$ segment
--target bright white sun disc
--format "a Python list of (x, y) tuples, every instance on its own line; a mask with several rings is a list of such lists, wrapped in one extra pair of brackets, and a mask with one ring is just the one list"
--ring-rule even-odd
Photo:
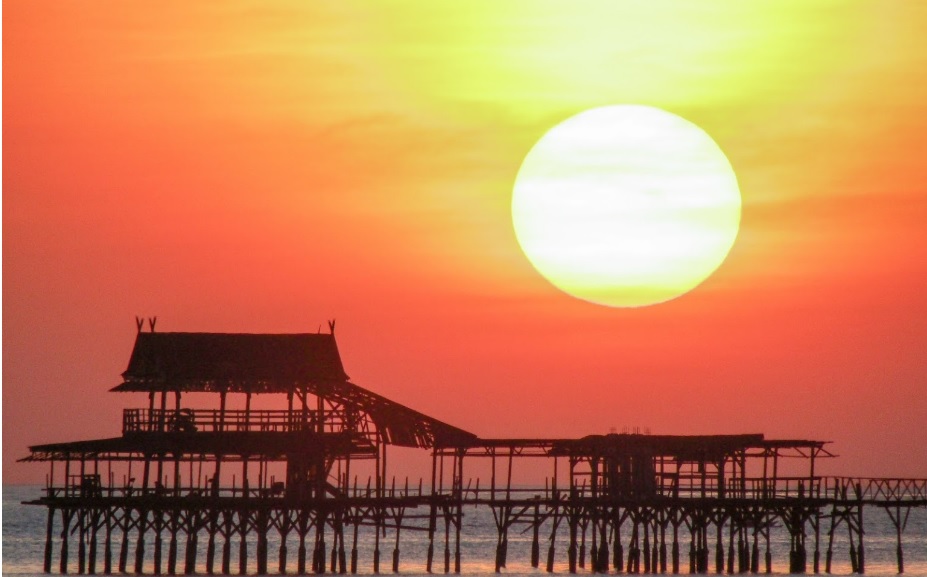
[(656, 108), (637, 105), (621, 105), (590, 109), (569, 118), (549, 130), (528, 153), (518, 173), (514, 187), (512, 206), (513, 223), (518, 241), (533, 266), (556, 287), (574, 296), (598, 304), (625, 307), (645, 306), (672, 299), (698, 286), (720, 266), (733, 244), (739, 227), (741, 199), (734, 171), (723, 152), (705, 131), (683, 118)]

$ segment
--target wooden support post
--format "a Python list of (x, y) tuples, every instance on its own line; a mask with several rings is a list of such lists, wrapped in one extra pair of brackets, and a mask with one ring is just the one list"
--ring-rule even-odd
[[(733, 574), (734, 570), (735, 550), (734, 546), (736, 533), (735, 526), (732, 518), (729, 528), (728, 558), (727, 568), (728, 574)], [(719, 541), (721, 537), (719, 528)]]
[(497, 541), (495, 549), (494, 566), (495, 573), (500, 573), (501, 571), (502, 534), (504, 525), (504, 520), (502, 516), (505, 507), (498, 509), (495, 506), (491, 506), (495, 521), (497, 532)]
[[(78, 528), (78, 574), (84, 574), (86, 568), (85, 564), (86, 544), (86, 510), (82, 507), (78, 512), (77, 516)], [(81, 470), (83, 471), (83, 459)]]
[(693, 519), (693, 524), (690, 530), (689, 557), (690, 573), (694, 573), (699, 572), (696, 561), (697, 553), (697, 547), (696, 542), (698, 530), (695, 525), (695, 521)]
[(651, 552), (651, 564), (652, 572), (655, 573), (658, 571), (658, 561), (659, 557), (658, 552), (658, 528), (655, 520), (651, 526), (652, 541)]
[(339, 561), (338, 574), (347, 574), (347, 564), (345, 543), (344, 536), (344, 526), (343, 521), (339, 525), (338, 540), (339, 546), (338, 553)]
[(174, 470), (173, 489), (175, 497), (180, 496), (181, 492), (182, 485), (181, 472), (181, 455), (179, 452), (174, 454)]
[(231, 575), (231, 542), (233, 531), (231, 516), (230, 512), (225, 519), (223, 537), (224, 535), (221, 559), (221, 571), (223, 575)]
[[(385, 466), (381, 461), (385, 453), (380, 447), (384, 443), (378, 430), (376, 437), (375, 482), (375, 495), (378, 501), (383, 497), (383, 478)], [(379, 546), (381, 530), (381, 510), (375, 506), (374, 511), (374, 516), (375, 538), (373, 556), (373, 567), (374, 573), (379, 573), (380, 550)]]
[(129, 537), (131, 522), (131, 516), (132, 510), (126, 506), (123, 516), (122, 527), (122, 538), (120, 546), (120, 550), (118, 564), (118, 571), (121, 573), (127, 573), (127, 567), (129, 544)]
[(143, 572), (144, 560), (145, 536), (146, 527), (148, 523), (147, 520), (148, 512), (144, 509), (139, 511), (139, 515), (137, 523), (138, 531), (138, 536), (136, 541), (135, 560), (135, 573), (139, 574)]
[(257, 574), (262, 575), (267, 575), (268, 548), (267, 533), (269, 529), (266, 509), (262, 508), (257, 511)]
[[(353, 527), (353, 532), (351, 556), (350, 570), (351, 574), (356, 574), (357, 572), (358, 552), (357, 548), (359, 527), (360, 520), (355, 520)], [(430, 564), (429, 567), (430, 570)]]
[(450, 536), (450, 511), (445, 508), (443, 512), (444, 516), (445, 524), (444, 555), (444, 573), (446, 574), (450, 572), (450, 548), (449, 544)]
[(456, 454), (457, 474), (456, 508), (455, 531), (455, 574), (461, 573), (461, 542), (463, 485), (463, 464), (464, 450), (459, 448)]
[(766, 520), (765, 543), (765, 572), (768, 574), (772, 573), (772, 559), (770, 543), (770, 535), (771, 531), (770, 529), (772, 522), (767, 514)]
[[(796, 532), (796, 528), (790, 525), (789, 530), (792, 531), (790, 542), (791, 542), (790, 551), (790, 564), (789, 573), (804, 573), (803, 566), (802, 535), (800, 532)], [(802, 524), (800, 531), (803, 532), (804, 529)]]
[(195, 573), (196, 560), (197, 556), (198, 536), (198, 532), (196, 526), (191, 522), (191, 529), (187, 532), (184, 569), (184, 574), (189, 575)]
[[(578, 568), (585, 568), (586, 560), (586, 535), (589, 524), (589, 520), (584, 515), (579, 522), (579, 547)], [(594, 543), (592, 548), (595, 548)]]
[(825, 573), (831, 573), (833, 553), (833, 548), (834, 534), (836, 527), (839, 522), (838, 517), (838, 509), (837, 505), (833, 505), (831, 511), (831, 524), (828, 533), (828, 544), (825, 559)]
[(578, 547), (577, 543), (578, 529), (578, 522), (575, 503), (575, 495), (571, 495), (571, 502), (568, 506), (569, 541), (568, 550), (568, 571), (572, 574), (577, 572), (577, 557)]
[(53, 532), (55, 509), (49, 506), (47, 514), (46, 539), (44, 553), (43, 571), (46, 573), (51, 573), (53, 550)]
[(613, 556), (612, 563), (613, 567), (617, 573), (621, 573), (624, 569), (624, 554), (621, 533), (621, 526), (623, 521), (619, 510), (616, 506), (613, 518), (614, 533), (613, 538)]
[(337, 570), (339, 527), (340, 522), (336, 512), (332, 517), (332, 547), (330, 557), (330, 564), (329, 568), (330, 572), (335, 573)]
[[(154, 530), (155, 534), (154, 549), (154, 574), (158, 575), (162, 573), (161, 567), (162, 557), (162, 528), (163, 514), (161, 510), (154, 510)], [(161, 465), (161, 459), (159, 455), (158, 466), (159, 477), (160, 479)], [(158, 481), (158, 485), (160, 485), (160, 481)]]
[(911, 508), (910, 506), (906, 507), (904, 515), (902, 517), (901, 505), (897, 504), (894, 513), (891, 508), (887, 507), (885, 509), (895, 528), (896, 532), (896, 558), (898, 573), (903, 575), (904, 571), (904, 559), (902, 543), (902, 536), (903, 532), (906, 527)]
[(570, 481), (569, 494), (569, 501), (567, 505), (567, 519), (569, 532), (568, 559), (568, 571), (572, 574), (576, 573), (577, 569), (577, 532), (578, 516), (577, 512), (578, 490), (575, 484), (575, 468), (577, 461), (576, 457), (570, 456), (569, 461), (569, 477)]
[[(217, 451), (215, 458), (215, 464), (213, 478), (212, 476), (210, 491), (213, 498), (218, 498), (220, 486), (222, 458), (223, 456), (221, 452)], [(218, 427), (218, 432), (223, 434), (225, 430), (226, 410), (226, 405), (227, 391), (223, 390), (220, 393), (220, 405)], [(228, 538), (228, 533), (225, 538)]]
[(608, 517), (607, 514), (600, 520), (600, 531), (599, 556), (597, 560), (597, 572), (606, 573), (608, 572), (609, 561), (608, 540)]
[[(434, 542), (436, 530), (437, 516), (437, 489), (436, 485), (437, 479), (437, 447), (432, 452), (431, 487), (431, 493), (429, 501), (429, 514), (428, 537), (429, 542), (426, 555), (426, 571), (431, 574), (433, 570), (434, 546)], [(355, 532), (355, 544), (356, 542), (356, 530)]]
[(558, 499), (554, 501), (553, 507), (552, 524), (551, 532), (549, 542), (550, 540), (547, 556), (546, 571), (551, 574), (554, 570), (555, 549), (557, 529), (561, 518), (561, 504)]
[(865, 574), (865, 570), (864, 531), (863, 519), (863, 506), (861, 500), (863, 494), (860, 483), (856, 483), (856, 489), (857, 497), (861, 502), (857, 506), (857, 521), (859, 544), (857, 549), (858, 567), (858, 572), (861, 574)]
[(750, 557), (746, 539), (746, 527), (741, 523), (738, 528), (738, 572), (742, 573), (747, 572), (750, 564), (749, 560)]
[(531, 566), (538, 569), (539, 565), (540, 546), (539, 543), (540, 522), (540, 508), (539, 503), (535, 503), (533, 511), (532, 532), (531, 561)]
[(60, 573), (64, 574), (68, 574), (68, 539), (70, 532), (70, 522), (73, 515), (73, 511), (69, 509), (61, 509), (62, 530), (61, 535), (60, 563), (59, 568)]
[(458, 504), (457, 509), (455, 527), (455, 537), (454, 572), (458, 575), (461, 571), (461, 539), (462, 517), (462, 505)]
[(898, 534), (897, 549), (896, 554), (898, 573), (903, 575), (904, 571), (904, 560), (903, 551), (900, 531)]
[(215, 550), (215, 540), (218, 527), (218, 512), (213, 509), (210, 512), (210, 519), (208, 528), (208, 532), (206, 556), (206, 572), (210, 575), (214, 574)]
[(910, 512), (910, 507), (907, 507), (903, 523), (901, 520), (901, 516), (900, 505), (897, 509), (897, 519), (895, 523), (896, 527), (897, 545), (896, 555), (898, 572), (900, 574), (904, 574), (904, 560), (902, 544), (902, 533), (907, 521), (908, 516)]
[[(158, 431), (162, 433), (167, 430), (167, 390), (163, 390), (161, 393), (161, 410), (158, 414)], [(162, 479), (160, 473), (158, 476), (158, 480)]]
[(244, 431), (250, 431), (250, 420), (251, 398), (252, 393), (249, 389), (246, 393), (245, 415), (244, 418)]
[(297, 555), (297, 573), (301, 575), (306, 573), (306, 547), (305, 543), (306, 535), (306, 530), (305, 526), (301, 526), (299, 532), (299, 543)]
[(635, 574), (639, 572), (639, 552), (638, 545), (639, 531), (637, 511), (634, 511), (632, 519), (632, 526), (631, 535), (629, 541), (626, 571), (629, 573)]
[(170, 513), (171, 517), (169, 522), (170, 530), (170, 538), (168, 552), (168, 556), (167, 571), (169, 575), (176, 575), (176, 567), (178, 543), (177, 542), (178, 521), (176, 517), (179, 513), (175, 511)]
[(499, 562), (501, 567), (505, 569), (507, 562), (508, 540), (508, 534), (507, 536), (510, 521), (509, 517), (512, 508), (508, 507), (506, 509), (506, 515), (505, 524), (503, 528), (502, 540), (499, 544), (500, 549), (499, 552)]
[(859, 573), (858, 563), (858, 559), (855, 541), (853, 532), (852, 527), (849, 527), (850, 523), (848, 522), (849, 535), (848, 536), (850, 544), (849, 549), (849, 553), (851, 568), (851, 573)]
[(820, 510), (816, 508), (813, 514), (813, 519), (815, 535), (813, 559), (813, 572), (816, 574), (820, 573), (820, 521), (821, 519)]
[(649, 523), (645, 518), (643, 524), (643, 544), (644, 566), (644, 573), (648, 574), (651, 573), (651, 555)]
[(598, 572), (603, 573), (608, 573), (610, 560), (609, 541), (609, 528), (611, 516), (611, 510), (606, 508), (600, 521), (600, 536), (598, 566)]
[[(380, 549), (379, 547), (381, 531), (381, 511), (376, 507), (374, 512), (375, 522), (375, 535), (373, 557), (373, 567), (374, 573), (379, 573), (380, 555)], [(379, 485), (379, 478), (378, 483)]]
[(304, 384), (299, 392), (299, 397), (301, 404), (301, 430), (309, 430), (308, 395), (308, 389)]
[(326, 550), (325, 531), (326, 519), (324, 513), (319, 512), (317, 517), (316, 532), (315, 569), (315, 573), (324, 574), (326, 571), (325, 556)]
[(238, 529), (240, 537), (239, 548), (239, 575), (247, 575), (248, 549), (247, 543), (248, 527), (248, 520), (249, 512), (243, 508), (239, 508), (239, 529)]
[(660, 572), (665, 574), (667, 571), (668, 565), (666, 539), (666, 529), (668, 520), (666, 519), (666, 510), (661, 510), (659, 518), (660, 526), (660, 549), (659, 556)]
[(744, 526), (742, 522), (737, 522), (732, 519), (729, 531), (734, 537), (733, 542), (734, 544), (733, 551), (727, 552), (734, 557), (734, 563), (728, 561), (728, 567), (733, 567), (731, 572), (735, 572), (741, 573), (745, 572), (748, 564), (746, 560), (747, 549), (744, 540)]
[[(287, 572), (287, 559), (288, 551), (286, 542), (288, 531), (285, 529), (280, 532), (280, 546), (278, 554), (278, 572), (284, 576)], [(289, 512), (285, 510), (283, 514), (285, 518), (288, 518)], [(284, 528), (288, 528), (288, 524), (284, 524)], [(292, 397), (290, 397), (291, 402)]]
[(104, 574), (108, 575), (112, 573), (112, 524), (114, 512), (113, 508), (108, 507), (105, 511), (104, 518), (105, 522), (104, 547)]
[(599, 518), (600, 511), (599, 476), (599, 459), (595, 457), (591, 460), (590, 467), (590, 495), (592, 499), (592, 503), (590, 507), (587, 511), (588, 515), (584, 517), (584, 522), (581, 541), (580, 555), (581, 567), (583, 567), (585, 562), (585, 545), (586, 527), (591, 524), (590, 541), (590, 561), (592, 572), (598, 572), (599, 555), (598, 542)]
[(97, 510), (90, 509), (88, 516), (90, 520), (89, 536), (90, 540), (89, 544), (88, 561), (88, 574), (96, 574), (97, 542), (99, 524), (101, 512)]
[(709, 569), (709, 559), (710, 553), (708, 541), (708, 525), (709, 521), (706, 513), (706, 519), (701, 532), (702, 541), (700, 549), (700, 558), (699, 562), (700, 566), (700, 572), (704, 573), (708, 573)]

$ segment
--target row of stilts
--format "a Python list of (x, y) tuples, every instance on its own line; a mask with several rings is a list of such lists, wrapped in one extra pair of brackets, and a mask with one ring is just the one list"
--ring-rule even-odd
[[(270, 536), (275, 530), (280, 537), (275, 572), (289, 573), (291, 560), (288, 542), (291, 535), (296, 537), (295, 568), (297, 574), (358, 573), (360, 526), (373, 526), (373, 572), (381, 571), (381, 551), (390, 547), (385, 541), (388, 530), (393, 531), (392, 572), (399, 573), (401, 529), (427, 530), (430, 538), (427, 556), (427, 570), (433, 571), (435, 544), (439, 517), (444, 519), (444, 573), (460, 572), (460, 506), (434, 505), (431, 515), (407, 516), (403, 506), (330, 509), (326, 512), (267, 507), (214, 511), (196, 508), (149, 509), (128, 507), (68, 508), (48, 508), (43, 570), (48, 574), (53, 571), (56, 535), (60, 540), (58, 571), (63, 574), (73, 570), (72, 547), (76, 546), (76, 569), (79, 574), (145, 573), (147, 568), (153, 574), (193, 574), (198, 572), (197, 563), (201, 541), (205, 540), (205, 573), (210, 574), (249, 574), (249, 560), (256, 562), (256, 574), (269, 574)], [(426, 527), (402, 523), (406, 519), (431, 519)], [(255, 549), (249, 550), (249, 537), (253, 534), (256, 538)], [(237, 568), (233, 563), (233, 546), (237, 546)]]
[[(661, 573), (679, 573), (685, 568), (690, 573), (708, 573), (712, 568), (717, 572), (760, 572), (761, 562), (766, 573), (772, 572), (772, 559), (770, 549), (770, 532), (774, 517), (767, 511), (750, 510), (751, 516), (746, 518), (743, 511), (707, 508), (667, 507), (575, 507), (553, 508), (543, 515), (539, 507), (495, 505), (494, 516), (499, 536), (496, 554), (496, 570), (500, 571), (506, 564), (509, 529), (518, 524), (528, 524), (532, 530), (531, 565), (540, 567), (540, 527), (548, 520), (550, 529), (546, 566), (548, 572), (554, 572), (558, 529), (565, 522), (568, 526), (567, 562), (570, 573), (587, 568), (594, 572)], [(793, 555), (790, 572), (804, 572), (805, 568), (798, 561), (799, 555)], [(793, 551), (803, 551), (803, 540), (793, 539)], [(711, 566), (712, 528), (715, 532), (714, 567)], [(760, 540), (765, 543), (765, 553), (761, 559)], [(728, 528), (726, 546), (724, 527)]]
[[(114, 573), (192, 574), (202, 571), (208, 574), (287, 573), (358, 573), (358, 539), (370, 539), (371, 531), (360, 533), (360, 526), (373, 528), (373, 572), (400, 570), (400, 536), (402, 531), (428, 531), (426, 571), (461, 572), (462, 501), (432, 502), (425, 513), (416, 513), (422, 503), (373, 506), (329, 507), (324, 511), (266, 506), (219, 510), (196, 507), (49, 507), (43, 571), (52, 573), (54, 553), (58, 549), (58, 569), (62, 574), (76, 569), (79, 574)], [(833, 506), (826, 516), (816, 507), (769, 508), (755, 505), (739, 508), (684, 506), (610, 506), (531, 500), (475, 503), (492, 509), (497, 531), (495, 570), (506, 568), (510, 532), (519, 527), (531, 532), (531, 566), (554, 572), (557, 559), (558, 536), (569, 535), (565, 546), (567, 571), (647, 573), (746, 573), (773, 572), (770, 544), (771, 529), (777, 524), (785, 526), (790, 538), (789, 573), (821, 572), (822, 566), (821, 544), (827, 543), (823, 558), (823, 571), (831, 572), (835, 531), (843, 525), (848, 529), (851, 571), (865, 572), (861, 506)], [(898, 570), (904, 571), (900, 537), (901, 523), (899, 527)], [(823, 519), (830, 519), (830, 531), (821, 535)], [(205, 566), (197, 567), (201, 548), (205, 548)], [(542, 559), (542, 539), (547, 541), (546, 559)], [(279, 537), (279, 545), (269, 542), (275, 532)], [(380, 553), (392, 554), (390, 566)], [(271, 568), (270, 557), (276, 553), (276, 567)], [(295, 540), (296, 551), (289, 551)]]

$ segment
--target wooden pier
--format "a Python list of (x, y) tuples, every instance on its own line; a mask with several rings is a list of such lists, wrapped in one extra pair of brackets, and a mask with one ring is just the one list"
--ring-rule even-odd
[[(402, 536), (414, 532), (426, 537), (425, 569), (429, 572), (460, 572), (464, 509), (476, 507), (491, 511), (496, 525), (495, 570), (506, 568), (512, 531), (531, 535), (530, 564), (548, 570), (643, 573), (772, 572), (770, 540), (774, 528), (789, 535), (789, 573), (831, 572), (836, 535), (847, 535), (851, 570), (866, 572), (864, 512), (883, 509), (897, 530), (897, 571), (904, 572), (903, 536), (911, 509), (927, 506), (927, 480), (833, 478), (816, 475), (817, 460), (832, 457), (820, 440), (768, 440), (762, 435), (668, 436), (633, 433), (593, 435), (577, 439), (485, 439), (422, 414), (351, 383), (344, 371), (331, 324), (329, 333), (273, 335), (153, 332), (148, 332), (140, 330), (122, 383), (112, 391), (147, 394), (147, 407), (125, 409), (119, 437), (33, 446), (24, 461), (48, 461), (51, 466), (44, 494), (28, 503), (47, 507), (44, 572), (190, 574), (400, 572)], [(388, 447), (410, 447), (430, 452), (431, 468), (414, 481), (394, 479), (387, 473)], [(278, 395), (287, 409), (252, 410), (252, 395)], [(513, 469), (530, 463), (538, 478), (533, 487), (513, 484)], [(181, 403), (195, 392), (217, 396), (217, 407), (204, 409)], [(362, 540), (373, 540), (370, 559), (360, 558)], [(235, 395), (244, 408), (228, 408), (229, 395)], [(482, 480), (468, 474), (472, 467), (487, 474)]]

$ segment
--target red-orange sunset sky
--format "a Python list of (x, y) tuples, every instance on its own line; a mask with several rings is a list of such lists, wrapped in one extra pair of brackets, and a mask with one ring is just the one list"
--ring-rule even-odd
[[(160, 331), (314, 332), (333, 317), (346, 372), (359, 385), (485, 437), (568, 437), (638, 426), (660, 434), (765, 433), (767, 437), (825, 439), (840, 458), (821, 464), (824, 474), (927, 477), (927, 34), (927, 4), (916, 2), (481, 2), (87, 2), (10, 1), (3, 4), (3, 482), (41, 482), (46, 467), (17, 463), (29, 445), (119, 435), (122, 408), (146, 406), (145, 395), (108, 393), (126, 367), (135, 336), (134, 316), (157, 316)], [(743, 201), (739, 235), (723, 265), (697, 289), (661, 305), (610, 309), (576, 299), (556, 289), (531, 266), (516, 241), (511, 212), (513, 182), (526, 153), (551, 126), (587, 108), (622, 103), (642, 103), (672, 111), (705, 129), (725, 152), (737, 175)]]

